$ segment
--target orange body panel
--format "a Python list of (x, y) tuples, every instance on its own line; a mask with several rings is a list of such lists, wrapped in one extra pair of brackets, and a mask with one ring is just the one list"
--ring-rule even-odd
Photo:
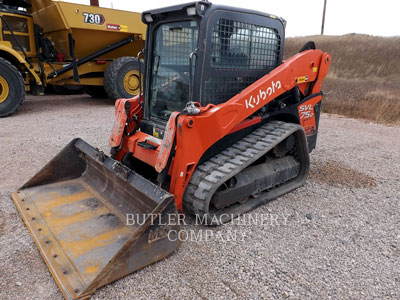
[[(112, 131), (109, 142), (110, 147), (116, 147), (120, 146), (125, 129), (126, 129), (128, 133), (133, 131), (136, 125), (134, 120), (136, 120), (139, 124), (143, 116), (143, 111), (140, 105), (139, 96), (137, 96), (131, 99), (120, 99), (116, 100), (115, 105), (115, 119)], [(129, 122), (127, 121), (132, 120)]]
[[(330, 63), (330, 55), (319, 50), (309, 50), (300, 53), (287, 60), (278, 67), (249, 86), (241, 92), (226, 102), (218, 105), (210, 105), (202, 107), (200, 115), (185, 115), (177, 113), (173, 115), (174, 122), (169, 122), (162, 144), (156, 150), (149, 150), (136, 146), (137, 142), (153, 137), (142, 132), (138, 132), (124, 140), (121, 152), (125, 154), (131, 152), (133, 156), (156, 168), (157, 163), (157, 172), (161, 172), (170, 154), (173, 141), (171, 137), (175, 136), (175, 155), (170, 167), (171, 180), (169, 192), (174, 195), (177, 208), (182, 211), (182, 200), (184, 192), (194, 170), (205, 151), (222, 138), (230, 133), (261, 121), (259, 117), (251, 118), (254, 113), (277, 97), (297, 86), (304, 95), (308, 84), (313, 83), (311, 90), (307, 96), (321, 92), (322, 83), (328, 71)], [(302, 126), (306, 129), (307, 134), (312, 134), (312, 129), (315, 124), (315, 119), (313, 115), (307, 114), (301, 119), (302, 112), (299, 111)], [(317, 96), (303, 104), (307, 109), (312, 108), (321, 100), (323, 96)], [(121, 159), (123, 154), (118, 154), (116, 158)]]
[(170, 117), (166, 127), (166, 134), (164, 137), (158, 156), (155, 167), (157, 172), (162, 172), (162, 171), (167, 165), (170, 154), (174, 145), (174, 140), (176, 132), (176, 122), (178, 115), (179, 117), (179, 112), (173, 112)]
[(303, 103), (302, 105), (298, 106), (298, 110), (300, 122), (300, 124), (305, 130), (307, 136), (315, 134), (317, 130), (317, 124), (316, 124), (314, 108), (316, 104), (320, 102), (322, 100), (322, 96), (318, 96), (318, 97), (313, 98)]

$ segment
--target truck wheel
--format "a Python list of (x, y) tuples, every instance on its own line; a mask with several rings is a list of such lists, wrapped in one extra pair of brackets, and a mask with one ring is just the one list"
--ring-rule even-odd
[[(139, 93), (139, 64), (138, 60), (132, 57), (122, 57), (114, 60), (108, 67), (104, 75), (104, 86), (106, 91), (110, 98), (114, 99), (125, 98), (131, 98)], [(141, 69), (143, 74), (144, 66), (142, 62)]]
[(16, 67), (6, 60), (0, 57), (0, 117), (5, 117), (10, 115), (14, 113), (19, 107), (25, 99), (25, 86), (23, 78), (21, 74)]
[(103, 86), (85, 86), (84, 91), (87, 94), (94, 98), (107, 98), (109, 97), (105, 90)]

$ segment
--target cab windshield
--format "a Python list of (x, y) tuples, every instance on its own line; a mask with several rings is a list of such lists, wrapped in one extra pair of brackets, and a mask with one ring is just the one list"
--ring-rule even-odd
[(160, 25), (156, 30), (154, 34), (154, 42), (152, 59), (150, 105), (150, 116), (167, 120), (173, 111), (181, 111), (185, 106), (189, 99), (189, 55), (197, 48), (198, 30), (198, 24), (194, 21), (182, 21), (178, 22), (173, 22)]

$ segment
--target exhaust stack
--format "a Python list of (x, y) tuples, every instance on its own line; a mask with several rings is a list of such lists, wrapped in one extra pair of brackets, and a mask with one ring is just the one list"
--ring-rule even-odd
[(91, 6), (95, 6), (99, 7), (99, 0), (90, 0), (90, 4)]

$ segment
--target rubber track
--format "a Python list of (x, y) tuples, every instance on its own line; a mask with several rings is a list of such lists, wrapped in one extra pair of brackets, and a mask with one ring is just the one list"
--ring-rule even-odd
[(288, 136), (301, 127), (300, 125), (278, 121), (272, 121), (260, 127), (220, 153), (198, 166), (192, 176), (188, 184), (183, 200), (184, 210), (193, 214), (197, 214), (201, 216), (208, 214), (209, 203), (213, 194), (215, 193), (216, 189), (229, 179), (250, 165), (268, 152)]

